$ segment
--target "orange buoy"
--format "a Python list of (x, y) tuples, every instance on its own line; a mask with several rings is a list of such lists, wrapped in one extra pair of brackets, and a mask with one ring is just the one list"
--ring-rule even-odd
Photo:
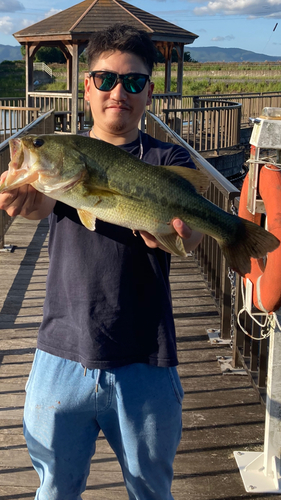
[[(253, 283), (253, 304), (259, 309), (264, 312), (273, 312), (280, 308), (281, 304), (281, 243), (278, 248), (272, 252), (267, 254), (266, 264), (263, 259), (255, 259), (251, 258), (251, 272), (245, 275), (244, 284), (246, 284), (246, 277)], [(281, 242), (281, 171), (277, 170), (274, 165), (264, 165), (260, 168), (258, 186), (258, 192), (264, 203), (267, 219), (267, 229), (277, 237)], [(248, 173), (242, 186), (238, 215), (261, 226), (261, 214), (257, 213), (254, 215), (249, 212), (247, 208), (247, 199), (249, 180)]]

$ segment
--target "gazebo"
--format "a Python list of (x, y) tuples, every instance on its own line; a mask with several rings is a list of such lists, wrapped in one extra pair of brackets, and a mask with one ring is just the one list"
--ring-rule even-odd
[(79, 57), (85, 48), (92, 33), (117, 22), (129, 24), (149, 33), (156, 46), (165, 58), (165, 93), (169, 93), (171, 84), (171, 66), (172, 50), (176, 49), (178, 56), (177, 81), (177, 92), (182, 95), (184, 50), (184, 45), (192, 43), (199, 36), (129, 4), (121, 0), (85, 0), (80, 3), (17, 32), (13, 35), (21, 45), (25, 45), (26, 53), (26, 105), (31, 106), (30, 92), (34, 92), (33, 77), (33, 59), (39, 48), (43, 46), (55, 46), (61, 49), (67, 61), (67, 91), (72, 96), (71, 115), (71, 131), (76, 134), (78, 119), (78, 94), (79, 72)]

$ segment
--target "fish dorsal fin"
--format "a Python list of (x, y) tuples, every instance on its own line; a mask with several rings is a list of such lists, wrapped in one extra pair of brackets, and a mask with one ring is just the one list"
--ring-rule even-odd
[(80, 219), (83, 225), (88, 229), (92, 231), (95, 231), (96, 221), (96, 217), (89, 211), (81, 209), (78, 209), (77, 211)]
[(187, 253), (184, 247), (183, 240), (177, 233), (173, 233), (171, 234), (166, 235), (160, 234), (154, 234), (154, 237), (172, 254), (175, 255), (182, 257), (186, 257)]
[(209, 179), (207, 175), (202, 172), (198, 170), (184, 167), (180, 166), (168, 166), (166, 165), (161, 167), (180, 176), (192, 184), (198, 193), (202, 194), (206, 192), (209, 186)]

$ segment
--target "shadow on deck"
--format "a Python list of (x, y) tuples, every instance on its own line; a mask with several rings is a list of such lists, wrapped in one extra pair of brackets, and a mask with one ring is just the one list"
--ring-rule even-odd
[[(245, 492), (233, 455), (233, 450), (263, 451), (264, 411), (247, 375), (222, 375), (216, 357), (220, 355), (230, 355), (230, 348), (210, 346), (206, 329), (219, 327), (219, 316), (216, 306), (191, 256), (186, 260), (174, 258), (171, 271), (171, 283), (176, 326), (179, 358), (179, 372), (185, 394), (183, 405), (183, 432), (175, 463), (175, 474), (172, 491), (175, 499), (232, 500), (247, 498), (268, 498), (275, 495), (253, 495)], [(1, 396), (0, 413), (0, 500), (28, 499), (33, 498), (38, 481), (29, 458), (22, 433), (22, 420), (24, 400), (24, 389), (34, 354), (38, 327), (41, 321), (48, 265), (47, 242), (48, 225), (46, 221), (37, 222), (27, 221), (18, 217), (7, 232), (6, 243), (16, 245), (15, 253), (0, 253), (0, 274), (1, 278), (0, 301), (0, 392)], [(102, 435), (98, 440), (96, 454), (92, 461), (91, 470), (83, 500), (126, 500), (127, 496), (118, 461)]]

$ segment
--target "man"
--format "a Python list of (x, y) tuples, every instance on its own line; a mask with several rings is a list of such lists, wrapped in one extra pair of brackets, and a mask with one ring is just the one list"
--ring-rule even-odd
[[(130, 500), (171, 500), (172, 466), (181, 433), (181, 405), (183, 393), (176, 369), (177, 362), (176, 345), (168, 276), (171, 255), (158, 248), (158, 243), (149, 233), (135, 234), (128, 229), (97, 221), (95, 232), (90, 232), (80, 223), (76, 210), (35, 191), (30, 185), (11, 192), (0, 196), (0, 207), (12, 215), (20, 214), (27, 218), (38, 219), (49, 216), (50, 228), (49, 246), (50, 262), (43, 318), (38, 337), (38, 347), (27, 385), (24, 418), (24, 432), (32, 462), (40, 477), (40, 485), (35, 498), (42, 500), (78, 500), (85, 489), (97, 437), (101, 429), (119, 459)], [(153, 88), (150, 78), (156, 58), (155, 48), (148, 35), (126, 25), (115, 25), (94, 35), (88, 46), (89, 73), (85, 80), (85, 98), (90, 102), (94, 123), (90, 137), (109, 142), (152, 164), (194, 166), (185, 149), (157, 141), (137, 129), (146, 105), (150, 104)], [(184, 239), (187, 252), (195, 248), (201, 239), (201, 235), (190, 229), (177, 219), (172, 222), (176, 230)]]

